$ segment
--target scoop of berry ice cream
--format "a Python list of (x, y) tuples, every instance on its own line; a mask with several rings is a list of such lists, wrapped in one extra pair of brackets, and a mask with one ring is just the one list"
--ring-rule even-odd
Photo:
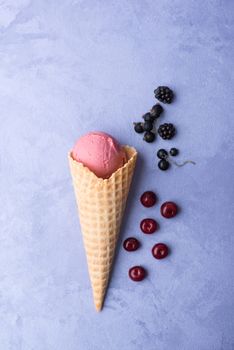
[(102, 132), (91, 132), (79, 138), (72, 150), (72, 156), (75, 161), (81, 162), (85, 166), (89, 168), (98, 177), (105, 179), (110, 177), (114, 172), (125, 164), (126, 160), (126, 156), (125, 152), (123, 148), (116, 139), (106, 133)]

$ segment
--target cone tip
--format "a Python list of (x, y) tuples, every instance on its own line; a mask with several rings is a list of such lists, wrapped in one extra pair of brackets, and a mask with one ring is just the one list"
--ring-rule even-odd
[(99, 312), (102, 310), (102, 304), (98, 303), (99, 304), (95, 304), (96, 311)]

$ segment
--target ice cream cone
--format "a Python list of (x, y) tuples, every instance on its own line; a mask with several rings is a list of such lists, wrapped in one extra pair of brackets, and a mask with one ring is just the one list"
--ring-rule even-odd
[(71, 153), (69, 155), (69, 162), (78, 209), (84, 244), (86, 253), (90, 279), (92, 287), (95, 306), (97, 311), (101, 311), (108, 283), (121, 223), (124, 210), (135, 166), (137, 155), (135, 148), (124, 146), (127, 158), (127, 162), (107, 179), (99, 178), (86, 167), (72, 158)]

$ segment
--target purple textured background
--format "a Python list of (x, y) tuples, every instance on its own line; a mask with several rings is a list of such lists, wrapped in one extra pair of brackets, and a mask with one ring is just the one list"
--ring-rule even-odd
[[(234, 350), (233, 199), (234, 195), (233, 178), (233, 151), (234, 104), (233, 95), (234, 47), (233, 1), (170, 0), (158, 1), (24, 0), (3, 0), (0, 4), (0, 179), (1, 206), (0, 220), (0, 350), (7, 350), (217, 350)], [(67, 152), (79, 135), (97, 129), (106, 131), (116, 136), (121, 142), (136, 146), (140, 155), (121, 234), (120, 242), (130, 234), (141, 238), (143, 248), (131, 255), (118, 248), (115, 265), (103, 312), (95, 314), (67, 159)], [(161, 121), (172, 121), (179, 131), (175, 139), (168, 142), (159, 140), (151, 145), (143, 142), (142, 137), (133, 132), (131, 123), (141, 117), (155, 102), (153, 91), (159, 84), (168, 84), (177, 92), (175, 103), (167, 107)], [(155, 153), (160, 146), (177, 146), (181, 151), (179, 159), (193, 159), (198, 163), (163, 173), (157, 169)], [(163, 220), (159, 214), (160, 202), (174, 199), (182, 208), (180, 215), (172, 220)], [(139, 222), (145, 215), (154, 217), (160, 221), (160, 232), (151, 236), (143, 236), (138, 229)], [(139, 285), (132, 282), (127, 277), (128, 268), (134, 264), (142, 264), (149, 269), (149, 277)], [(168, 243), (173, 251), (170, 257), (160, 262), (153, 259), (150, 253), (151, 246), (158, 241)], [(154, 209), (143, 209), (138, 200), (140, 194), (147, 189), (156, 190), (160, 201)]]

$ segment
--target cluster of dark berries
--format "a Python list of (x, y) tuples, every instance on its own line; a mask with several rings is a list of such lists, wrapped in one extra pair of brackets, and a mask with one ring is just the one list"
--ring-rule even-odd
[(168, 169), (170, 165), (169, 159), (169, 155), (175, 157), (173, 156), (177, 156), (179, 152), (178, 149), (174, 148), (171, 148), (168, 155), (168, 152), (164, 149), (159, 149), (157, 153), (157, 157), (161, 160), (158, 163), (158, 165), (159, 169), (164, 171)]
[(170, 139), (174, 136), (176, 131), (174, 125), (171, 123), (167, 123), (160, 125), (160, 126), (158, 130), (158, 132), (159, 136), (165, 140), (169, 140)]
[(172, 101), (174, 96), (173, 92), (169, 87), (165, 86), (159, 86), (158, 88), (154, 90), (155, 98), (159, 100), (160, 102), (170, 104)]
[[(172, 102), (174, 95), (173, 91), (168, 87), (166, 86), (159, 86), (155, 91), (154, 89), (155, 98), (159, 100), (161, 102), (166, 104), (170, 104)], [(159, 126), (158, 131), (159, 136), (165, 140), (168, 140), (175, 136), (176, 130), (173, 124), (169, 123), (166, 123)]]
[(144, 122), (140, 122), (134, 123), (134, 130), (138, 133), (143, 133), (144, 131), (144, 136), (143, 140), (149, 143), (153, 142), (155, 139), (154, 124), (156, 119), (159, 118), (159, 117), (163, 111), (163, 109), (161, 105), (159, 104), (155, 104), (150, 111), (142, 116)]
[[(143, 140), (149, 143), (153, 142), (155, 140), (156, 134), (158, 131), (159, 136), (166, 140), (170, 139), (174, 136), (176, 131), (174, 125), (170, 123), (166, 123), (159, 126), (158, 130), (156, 131), (154, 124), (156, 119), (160, 116), (163, 111), (163, 107), (158, 103), (151, 108), (151, 111), (143, 115), (144, 122), (134, 123), (134, 130), (138, 133), (143, 133), (144, 131), (144, 136)], [(159, 86), (155, 91), (154, 89), (155, 96), (160, 102), (165, 103), (171, 103), (174, 95), (171, 89), (165, 86)]]

